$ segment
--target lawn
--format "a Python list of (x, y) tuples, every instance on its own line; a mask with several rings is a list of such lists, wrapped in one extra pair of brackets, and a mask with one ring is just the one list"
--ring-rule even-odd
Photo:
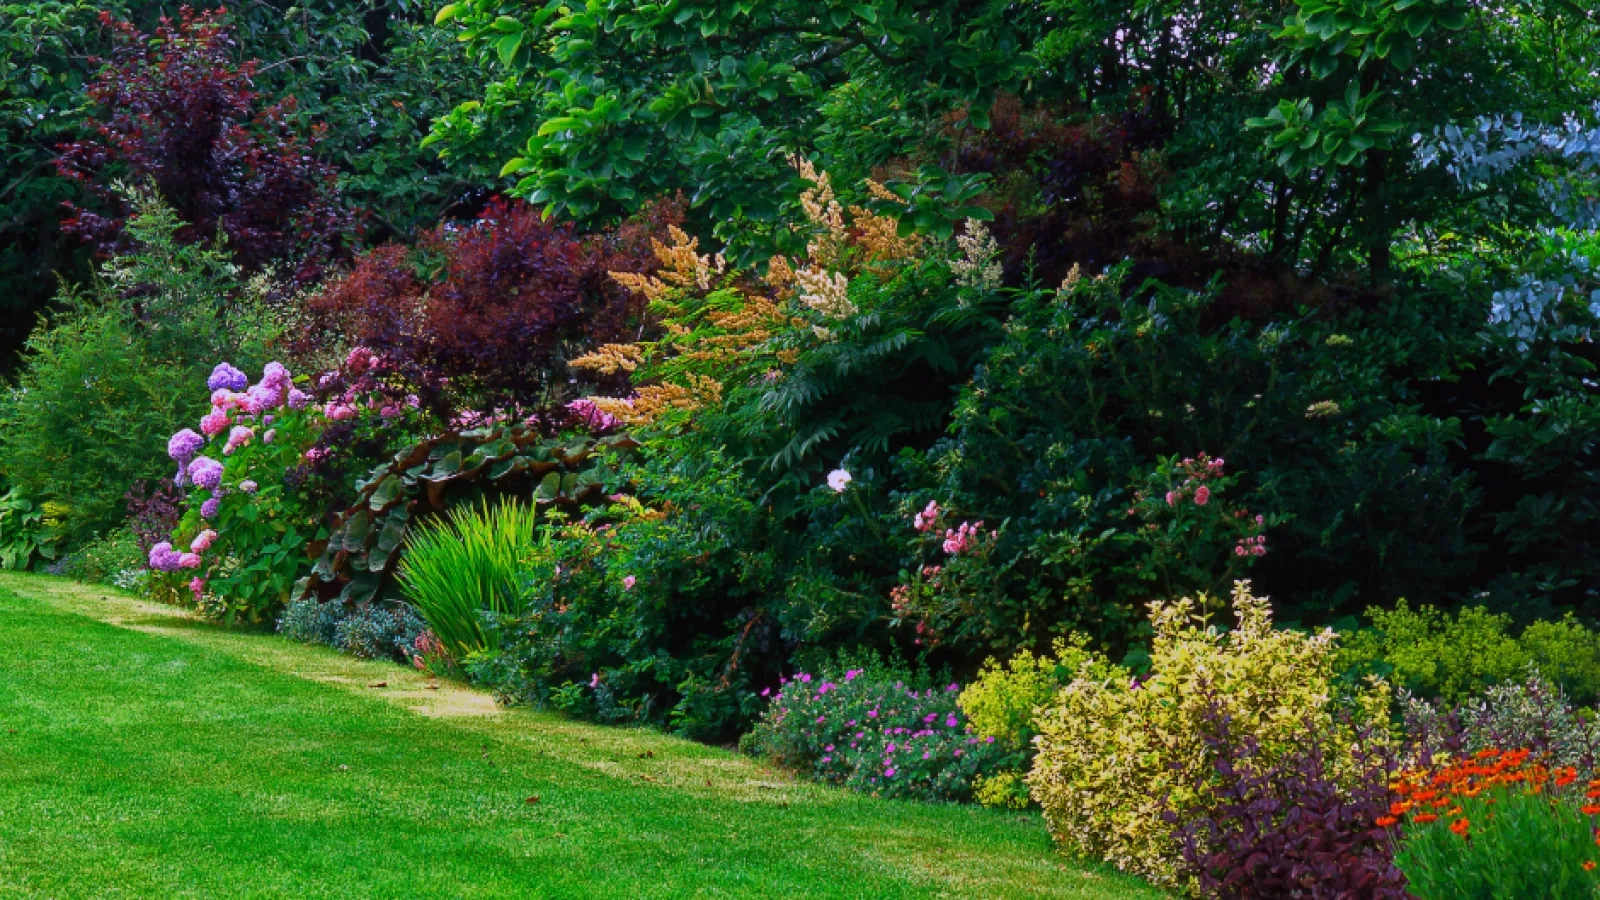
[(0, 897), (525, 897), (552, 898), (728, 897), (1028, 897), (1133, 898), (1162, 896), (1149, 886), (1054, 853), (1038, 816), (880, 800), (794, 780), (731, 752), (645, 731), (593, 726), (545, 713), (497, 708), (482, 694), (386, 663), (365, 662), (262, 634), (231, 631), (100, 588), (42, 576), (0, 576)]

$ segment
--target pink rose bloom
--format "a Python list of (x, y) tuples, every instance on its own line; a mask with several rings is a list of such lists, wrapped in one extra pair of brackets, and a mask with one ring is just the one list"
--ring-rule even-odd
[(223, 411), (214, 411), (202, 418), (199, 429), (207, 436), (216, 436), (228, 428), (229, 424), (228, 416)]
[(1201, 486), (1196, 492), (1194, 500), (1196, 505), (1203, 506), (1208, 503), (1211, 492), (1207, 486)]

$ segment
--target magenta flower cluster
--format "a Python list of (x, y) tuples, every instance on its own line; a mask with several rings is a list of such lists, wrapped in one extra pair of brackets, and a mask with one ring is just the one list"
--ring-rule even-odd
[(997, 771), (1012, 751), (975, 735), (956, 703), (960, 685), (914, 688), (903, 678), (873, 675), (853, 668), (836, 679), (803, 673), (781, 681), (776, 692), (762, 691), (773, 700), (751, 738), (756, 750), (774, 761), (856, 789), (888, 796), (934, 800), (956, 800), (969, 798), (974, 776)]

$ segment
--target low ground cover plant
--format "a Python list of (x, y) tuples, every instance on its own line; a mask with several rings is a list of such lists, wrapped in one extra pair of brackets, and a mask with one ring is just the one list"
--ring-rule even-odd
[(762, 691), (772, 699), (760, 722), (741, 742), (741, 749), (817, 778), (881, 796), (942, 801), (971, 799), (977, 781), (1016, 764), (1017, 749), (977, 733), (958, 706), (959, 684), (935, 685), (928, 679), (869, 662), (860, 668), (841, 667), (813, 674), (805, 671), (781, 680), (776, 691)]

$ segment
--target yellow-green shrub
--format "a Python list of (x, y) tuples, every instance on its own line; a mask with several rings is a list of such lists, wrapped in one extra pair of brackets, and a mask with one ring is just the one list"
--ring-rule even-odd
[(1073, 680), (1084, 663), (1093, 663), (1096, 657), (1086, 649), (1087, 638), (1076, 634), (1067, 639), (1057, 638), (1053, 646), (1053, 654), (1036, 656), (1024, 649), (1005, 664), (991, 657), (975, 679), (960, 695), (958, 703), (979, 734), (1020, 747), (1027, 745), (1035, 732), (1032, 726), (1035, 710), (1048, 702), (1064, 686)]
[(1481, 693), (1490, 685), (1520, 680), (1531, 662), (1544, 676), (1561, 685), (1577, 703), (1592, 703), (1600, 693), (1600, 637), (1569, 616), (1559, 621), (1539, 621), (1527, 627), (1519, 637), (1513, 637), (1511, 618), (1480, 608), (1466, 608), (1453, 615), (1425, 605), (1413, 611), (1402, 599), (1393, 610), (1368, 609), (1373, 627), (1349, 635), (1336, 663), (1342, 671), (1374, 671), (1418, 693), (1456, 703)]
[[(1211, 805), (1212, 753), (1200, 732), (1212, 703), (1230, 719), (1231, 734), (1258, 740), (1261, 764), (1272, 765), (1310, 728), (1327, 737), (1330, 757), (1339, 760), (1352, 739), (1348, 727), (1335, 724), (1332, 706), (1336, 638), (1330, 630), (1314, 635), (1273, 629), (1268, 601), (1251, 595), (1247, 582), (1237, 583), (1232, 597), (1238, 625), (1225, 633), (1210, 625), (1191, 599), (1150, 605), (1155, 635), (1150, 676), (1139, 682), (1121, 677), (1100, 677), (1087, 667), (1035, 718), (1037, 754), (1028, 782), (1054, 836), (1068, 851), (1105, 859), (1121, 869), (1170, 885), (1176, 884), (1179, 853), (1173, 831)], [(1387, 715), (1388, 691), (1380, 681), (1356, 694), (1361, 720), (1382, 721)], [(1170, 809), (1177, 821), (1163, 818)]]

